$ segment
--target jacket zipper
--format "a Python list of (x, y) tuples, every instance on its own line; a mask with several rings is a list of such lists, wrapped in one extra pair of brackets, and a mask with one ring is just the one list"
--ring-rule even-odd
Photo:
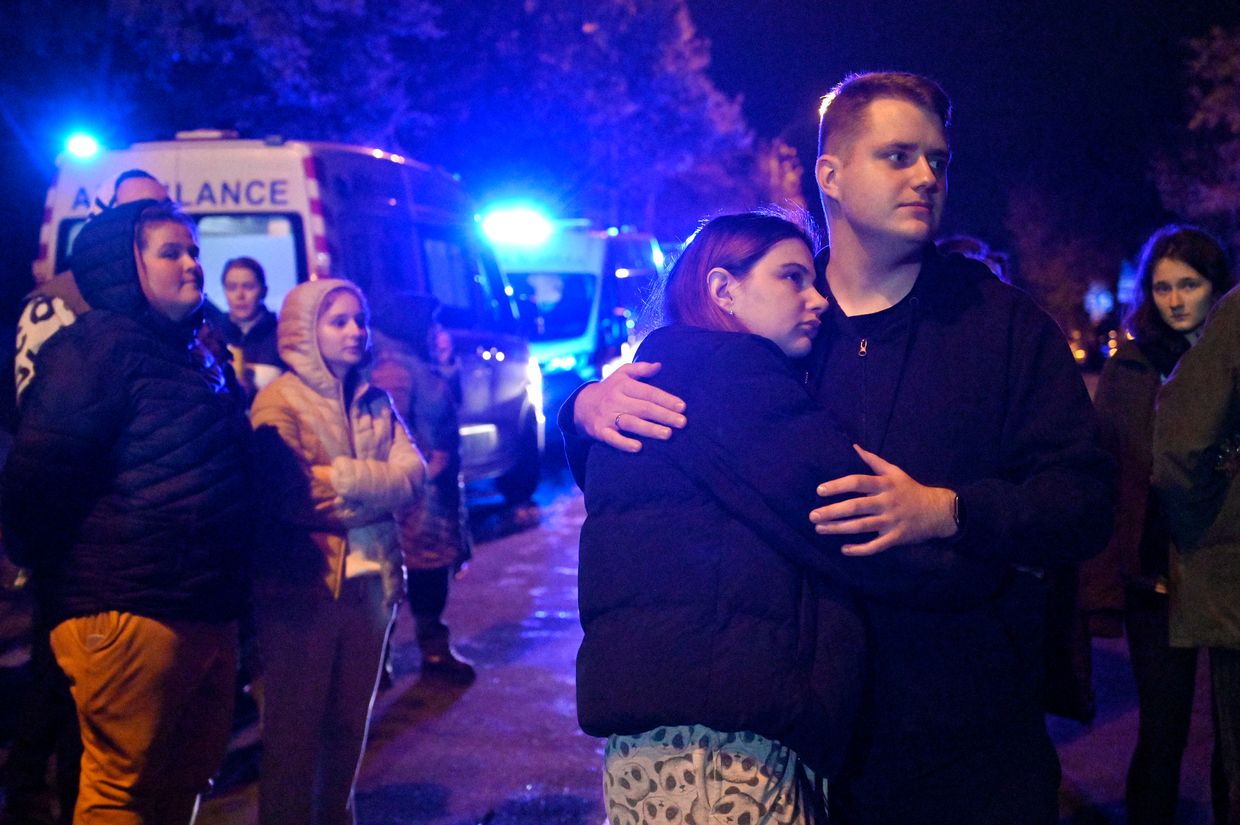
[[(860, 377), (861, 391), (859, 395), (861, 402), (861, 420), (860, 437), (862, 443), (868, 444), (868, 414), (869, 406), (867, 373), (863, 360), (860, 366)], [(868, 338), (859, 338), (858, 357), (862, 359), (866, 358), (868, 351)]]

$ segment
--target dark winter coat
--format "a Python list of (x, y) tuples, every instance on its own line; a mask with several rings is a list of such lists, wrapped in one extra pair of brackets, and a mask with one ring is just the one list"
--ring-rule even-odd
[[(1001, 565), (963, 561), (950, 552), (925, 553), (923, 547), (863, 560), (840, 555), (841, 538), (816, 537), (808, 520), (819, 481), (865, 469), (830, 415), (811, 399), (796, 368), (772, 342), (757, 336), (670, 326), (650, 333), (637, 357), (664, 365), (651, 383), (686, 400), (690, 424), (668, 441), (648, 441), (637, 455), (602, 448), (590, 450), (584, 480), (587, 517), (581, 536), (580, 607), (585, 636), (577, 662), (578, 711), (583, 730), (594, 735), (636, 733), (663, 725), (700, 724), (726, 731), (751, 730), (789, 746), (811, 765), (830, 774), (840, 765), (866, 682), (864, 632), (854, 605), (854, 591), (876, 598), (915, 601), (930, 611), (988, 599), (1005, 573)], [(952, 592), (936, 589), (947, 580)]]
[(279, 355), (277, 341), (277, 316), (262, 306), (260, 317), (249, 330), (244, 332), (227, 314), (223, 315), (219, 323), (226, 344), (242, 348), (245, 364), (259, 364), (275, 366), (282, 370), (287, 368)]
[(1118, 493), (1114, 530), (1105, 551), (1081, 566), (1079, 608), (1101, 620), (1109, 614), (1115, 624), (1124, 607), (1126, 586), (1132, 582), (1152, 586), (1158, 578), (1167, 575), (1170, 540), (1162, 510), (1151, 489), (1152, 455), (1155, 399), (1165, 376), (1136, 341), (1125, 340), (1102, 370), (1095, 399), (1104, 447), (1115, 457), (1118, 465)]
[(34, 568), (52, 622), (108, 610), (129, 612), (157, 619), (227, 621), (237, 617), (245, 587), (241, 570), (251, 533), (247, 454), (249, 429), (238, 399), (228, 391), (223, 370), (195, 340), (198, 315), (176, 324), (152, 310), (141, 292), (133, 256), (133, 230), (138, 213), (153, 202), (141, 201), (114, 209), (89, 222), (79, 238), (73, 267), (82, 296), (95, 308), (52, 337), (35, 357), (39, 377), (27, 391), (13, 448), (3, 475), (3, 516), (7, 541), (22, 563)]
[(428, 459), (428, 471), (435, 455), (446, 457), (446, 462), (425, 485), (422, 506), (410, 510), (400, 519), (400, 542), (406, 568), (410, 570), (433, 570), (466, 562), (472, 555), (472, 540), (462, 494), (459, 419), (456, 399), (449, 385), (404, 342), (375, 329), (373, 333), (373, 360), (370, 370), (370, 381), (390, 394), (396, 408), (412, 431), (416, 444)]
[(1214, 306), (1201, 339), (1184, 357), (1157, 397), (1152, 481), (1161, 494), (1169, 524), (1179, 552), (1173, 557), (1171, 573), (1171, 644), (1186, 647), (1202, 646), (1240, 649), (1240, 481), (1236, 480), (1240, 459), (1240, 317), (1240, 291), (1233, 289)]
[(957, 491), (964, 523), (956, 537), (934, 544), (972, 559), (1000, 562), (1013, 573), (993, 599), (955, 613), (928, 611), (919, 605), (867, 600), (866, 615), (874, 669), (873, 718), (852, 783), (859, 799), (884, 794), (895, 777), (927, 776), (937, 766), (950, 764), (970, 745), (969, 732), (1041, 727), (1042, 614), (1045, 595), (1037, 569), (1049, 564), (1078, 562), (1100, 551), (1109, 536), (1113, 503), (1113, 463), (1099, 445), (1094, 411), (1067, 344), (1057, 326), (1024, 293), (999, 281), (985, 266), (959, 256), (945, 257), (927, 246), (919, 276), (909, 295), (894, 307), (870, 316), (847, 318), (833, 300), (810, 362), (814, 393), (857, 441), (924, 484)]

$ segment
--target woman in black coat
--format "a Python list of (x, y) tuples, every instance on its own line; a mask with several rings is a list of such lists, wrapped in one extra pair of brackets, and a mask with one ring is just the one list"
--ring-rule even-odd
[[(669, 441), (650, 441), (635, 455), (605, 448), (589, 452), (584, 482), (587, 517), (581, 536), (580, 605), (584, 634), (577, 671), (579, 719), (585, 732), (605, 737), (606, 808), (612, 825), (673, 821), (712, 821), (712, 814), (757, 823), (821, 822), (824, 777), (833, 777), (844, 761), (866, 680), (863, 622), (854, 595), (932, 602), (948, 610), (992, 591), (1003, 569), (917, 546), (900, 553), (851, 558), (839, 537), (817, 537), (805, 516), (817, 503), (817, 481), (868, 470), (832, 419), (809, 395), (798, 359), (809, 352), (827, 301), (816, 289), (811, 241), (799, 227), (775, 215), (757, 213), (717, 217), (698, 231), (660, 286), (665, 326), (649, 334), (637, 358), (663, 364), (651, 383), (685, 400), (693, 412), (691, 424)], [(962, 565), (971, 565), (968, 588), (943, 589), (938, 574), (951, 569), (956, 582)]]
[(1193, 647), (1172, 647), (1169, 637), (1169, 579), (1170, 537), (1164, 514), (1150, 486), (1156, 394), (1183, 354), (1197, 341), (1210, 308), (1234, 283), (1223, 249), (1210, 235), (1192, 226), (1170, 225), (1157, 230), (1146, 242), (1139, 265), (1139, 293), (1126, 324), (1132, 340), (1125, 340), (1103, 369), (1095, 398), (1105, 446), (1118, 458), (1120, 493), (1113, 536), (1106, 550), (1082, 568), (1082, 606), (1095, 617), (1122, 616), (1138, 691), (1139, 707), (1138, 739), (1128, 771), (1126, 801), (1129, 823), (1169, 824), (1174, 820), (1182, 757), (1188, 738), (1198, 653)]
[(92, 309), (50, 338), (36, 357), (38, 377), (26, 391), (14, 444), (1, 480), (6, 548), (31, 569), (51, 632), (51, 649), (72, 687), (84, 749), (74, 821), (188, 823), (228, 747), (237, 656), (236, 621), (242, 611), (252, 530), (248, 422), (227, 373), (198, 339), (204, 283), (194, 222), (170, 203), (141, 200), (110, 208), (84, 226), (74, 246), (73, 271), (82, 296)]

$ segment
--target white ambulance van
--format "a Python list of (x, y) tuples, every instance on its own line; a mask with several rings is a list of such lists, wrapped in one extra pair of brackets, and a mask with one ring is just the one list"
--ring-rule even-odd
[(560, 220), (545, 241), (537, 244), (495, 242), (495, 250), (502, 272), (514, 290), (531, 353), (540, 362), (550, 397), (557, 397), (583, 381), (603, 377), (630, 357), (636, 341), (636, 321), (662, 266), (662, 254), (656, 240), (648, 234), (616, 229), (598, 229), (583, 220)]
[(378, 149), (277, 139), (241, 140), (227, 132), (192, 132), (171, 141), (139, 143), (85, 160), (63, 155), (47, 198), (35, 276), (41, 282), (67, 267), (74, 240), (91, 209), (96, 190), (127, 169), (143, 169), (157, 177), (198, 224), (207, 295), (217, 307), (226, 308), (220, 279), (224, 262), (241, 254), (257, 259), (265, 268), (269, 289), (267, 307), (277, 312), (288, 290), (309, 278), (344, 277), (356, 282), (373, 298), (395, 290), (432, 293), (442, 302), (441, 322), (452, 334), (461, 368), (462, 402), (460, 412), (464, 472), (468, 481), (492, 479), (510, 501), (525, 501), (537, 485), (543, 441), (541, 373), (519, 332), (515, 303), (491, 253), (477, 233), (474, 208), (456, 180), (446, 172)]

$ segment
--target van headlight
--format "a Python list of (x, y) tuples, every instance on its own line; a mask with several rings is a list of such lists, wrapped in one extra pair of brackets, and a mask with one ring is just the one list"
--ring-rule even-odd
[(578, 365), (578, 361), (575, 355), (571, 354), (553, 356), (548, 362), (546, 369), (547, 373), (564, 372), (575, 371)]
[(525, 375), (527, 382), (525, 391), (534, 411), (540, 426), (546, 421), (543, 407), (544, 399), (542, 371), (536, 358), (530, 357), (525, 368)]

